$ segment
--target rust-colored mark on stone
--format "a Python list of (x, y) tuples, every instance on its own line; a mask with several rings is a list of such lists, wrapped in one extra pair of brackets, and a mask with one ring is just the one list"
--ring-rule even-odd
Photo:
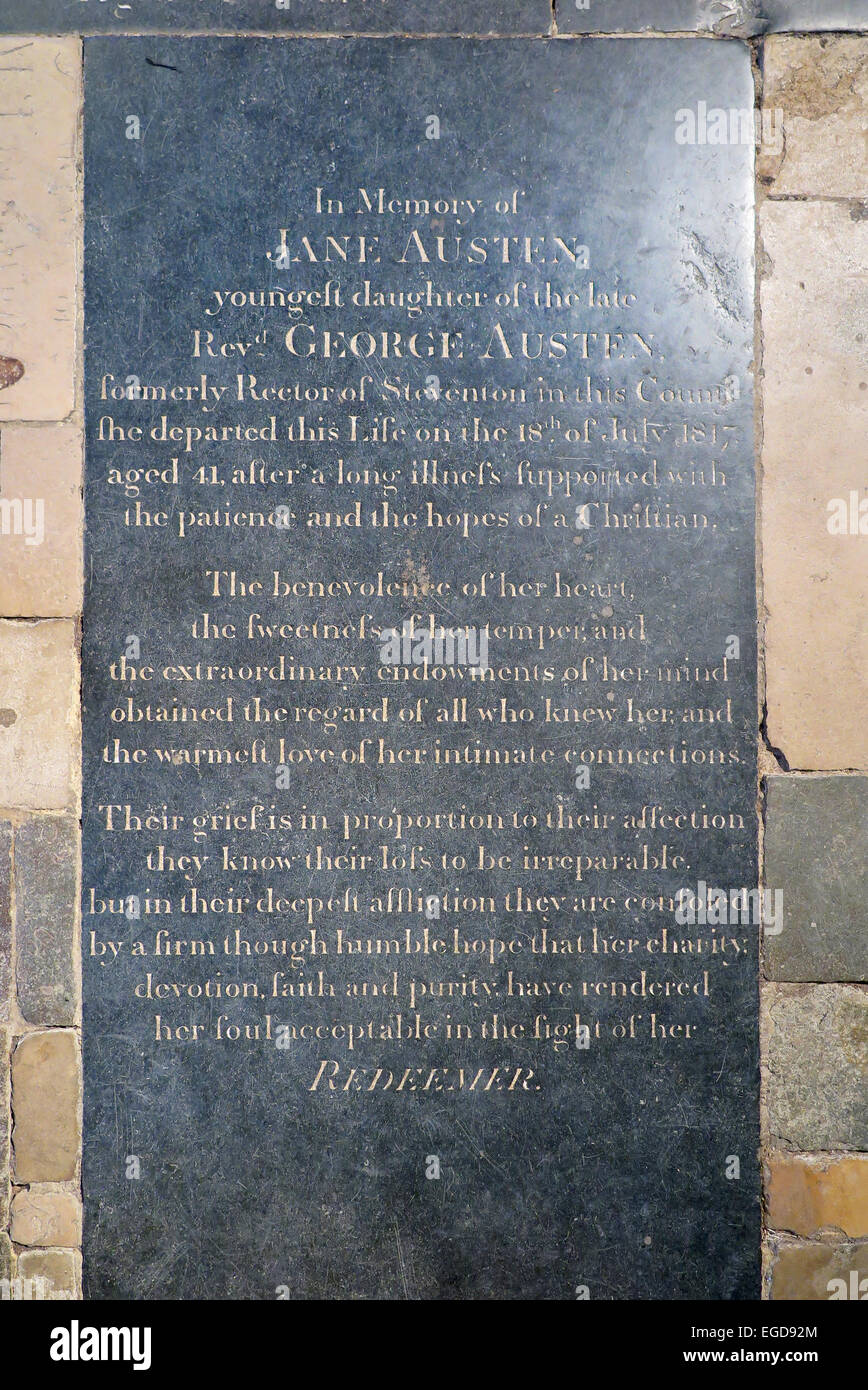
[(17, 359), (0, 355), (0, 390), (10, 387), (23, 377), (25, 371), (24, 364)]
[(410, 597), (416, 595), (427, 596), (432, 587), (433, 581), (423, 560), (415, 562), (412, 555), (408, 550), (400, 577), (405, 597)]

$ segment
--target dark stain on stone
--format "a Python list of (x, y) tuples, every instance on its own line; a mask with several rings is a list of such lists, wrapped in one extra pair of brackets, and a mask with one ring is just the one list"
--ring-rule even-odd
[(786, 772), (792, 771), (788, 761), (782, 750), (771, 743), (768, 734), (768, 704), (764, 701), (760, 727), (760, 731), (763, 743), (767, 750), (776, 760), (781, 769)]
[(23, 376), (25, 371), (24, 364), (17, 359), (0, 355), (0, 391), (14, 384)]
[(17, 713), (13, 710), (9, 708), (0, 708), (0, 727), (8, 727), (15, 723), (17, 719)]

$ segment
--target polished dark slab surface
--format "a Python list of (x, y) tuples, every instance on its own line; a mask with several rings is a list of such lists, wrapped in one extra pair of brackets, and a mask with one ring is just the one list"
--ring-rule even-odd
[[(678, 142), (700, 92), (711, 110), (753, 107), (747, 50), (713, 41), (465, 42), (94, 39), (85, 43), (87, 590), (84, 636), (84, 968), (86, 1285), (90, 1298), (754, 1298), (759, 1296), (757, 926), (677, 925), (670, 904), (683, 886), (756, 884), (752, 145)], [(370, 635), (428, 615), (492, 634), (485, 681), (441, 657), (437, 678)]]
[(168, 0), (43, 0), (0, 0), (0, 33), (63, 33), (222, 32), (390, 33), (547, 34), (552, 28), (551, 0), (474, 0), (471, 6), (463, 0), (289, 0), (281, 7), (271, 0)]
[(581, 7), (576, 5), (574, 0), (557, 0), (557, 24), (560, 33), (640, 33), (644, 31), (737, 34), (746, 35), (753, 32), (754, 17), (750, 3), (720, 3), (716, 0), (589, 0)]
[(868, 0), (756, 0), (756, 21), (759, 33), (800, 31), (809, 32), (837, 30), (846, 31), (868, 31)]
[[(550, 0), (473, 0), (472, 7), (463, 0), (290, 0), (280, 9), (275, 0), (168, 0), (0, 0), (0, 33), (246, 33), (412, 34), (517, 35), (544, 35), (552, 32), (553, 16)], [(743, 37), (779, 32), (861, 31), (868, 29), (867, 0), (588, 0), (578, 6), (574, 0), (557, 0), (558, 33), (693, 33)]]
[(769, 33), (799, 31), (868, 30), (868, 0), (586, 0), (578, 6), (574, 0), (557, 0), (557, 24), (560, 33), (627, 33), (656, 32), (712, 33), (722, 36), (751, 37)]

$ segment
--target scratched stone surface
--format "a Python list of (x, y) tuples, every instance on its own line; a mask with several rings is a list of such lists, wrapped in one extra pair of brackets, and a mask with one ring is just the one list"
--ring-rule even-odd
[[(287, 0), (278, 7), (278, 0), (237, 0), (229, 6), (222, 0), (38, 0), (0, 0), (0, 33), (220, 33), (224, 32), (377, 34), (381, 33), (543, 35), (552, 32), (552, 0), (475, 0), (471, 10), (463, 0)], [(867, 0), (577, 0), (557, 0), (557, 24), (560, 34), (665, 32), (702, 33), (746, 37), (776, 32), (862, 31), (868, 28)]]
[(759, 1297), (757, 924), (709, 917), (706, 891), (756, 885), (752, 144), (699, 141), (696, 126), (753, 103), (748, 53), (735, 43), (628, 40), (527, 43), (96, 38), (85, 41), (87, 582), (84, 652), (83, 964), (85, 1284), (91, 1298), (729, 1299)]
[(551, 0), (474, 0), (471, 8), (462, 0), (281, 0), (192, 0), (74, 0), (0, 0), (0, 33), (54, 33), (241, 32), (415, 33), (526, 34), (549, 34), (552, 23)]
[(557, 24), (560, 33), (628, 33), (655, 32), (712, 33), (723, 36), (750, 37), (766, 33), (796, 31), (862, 30), (868, 28), (868, 5), (865, 0), (557, 0)]

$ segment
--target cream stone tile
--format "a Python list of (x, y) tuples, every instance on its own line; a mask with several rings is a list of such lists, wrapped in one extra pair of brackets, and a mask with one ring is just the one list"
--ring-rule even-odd
[(14, 1175), (16, 1183), (61, 1182), (74, 1179), (80, 1150), (80, 1066), (75, 1034), (67, 1029), (29, 1033), (20, 1039), (12, 1059), (12, 1087)]
[(863, 769), (868, 763), (868, 563), (868, 534), (860, 534), (860, 508), (867, 513), (866, 445), (868, 426), (868, 222), (853, 219), (848, 204), (769, 202), (762, 208), (761, 225), (766, 261), (762, 292), (764, 354), (762, 483), (761, 492), (769, 740), (785, 754), (791, 768), (817, 770)]
[(82, 440), (80, 427), (74, 422), (60, 424), (0, 426), (0, 617), (77, 617), (82, 604)]
[(79, 777), (79, 682), (74, 623), (68, 621), (53, 620), (42, 622), (0, 621), (0, 805), (9, 808), (58, 809), (75, 804)]
[(80, 216), (76, 166), (81, 95), (81, 45), (79, 40), (7, 36), (0, 39), (0, 424), (5, 420), (62, 420), (73, 409), (76, 359), (76, 296)]
[(784, 140), (764, 143), (759, 153), (758, 172), (773, 196), (793, 195), (868, 198), (868, 36), (820, 37), (771, 36), (764, 43), (763, 109), (766, 128), (777, 133), (779, 112)]
[[(76, 1251), (61, 1249), (51, 1250), (36, 1249), (22, 1251), (17, 1258), (17, 1277), (25, 1286), (22, 1290), (22, 1296), (29, 1290), (31, 1299), (41, 1299), (47, 1301), (72, 1300), (81, 1297), (81, 1258)], [(32, 1287), (27, 1290), (25, 1282), (29, 1280)]]
[(66, 1190), (35, 1184), (26, 1189), (17, 1191), (12, 1200), (10, 1234), (16, 1244), (40, 1247), (77, 1247), (81, 1241), (82, 1215), (80, 1199)]

